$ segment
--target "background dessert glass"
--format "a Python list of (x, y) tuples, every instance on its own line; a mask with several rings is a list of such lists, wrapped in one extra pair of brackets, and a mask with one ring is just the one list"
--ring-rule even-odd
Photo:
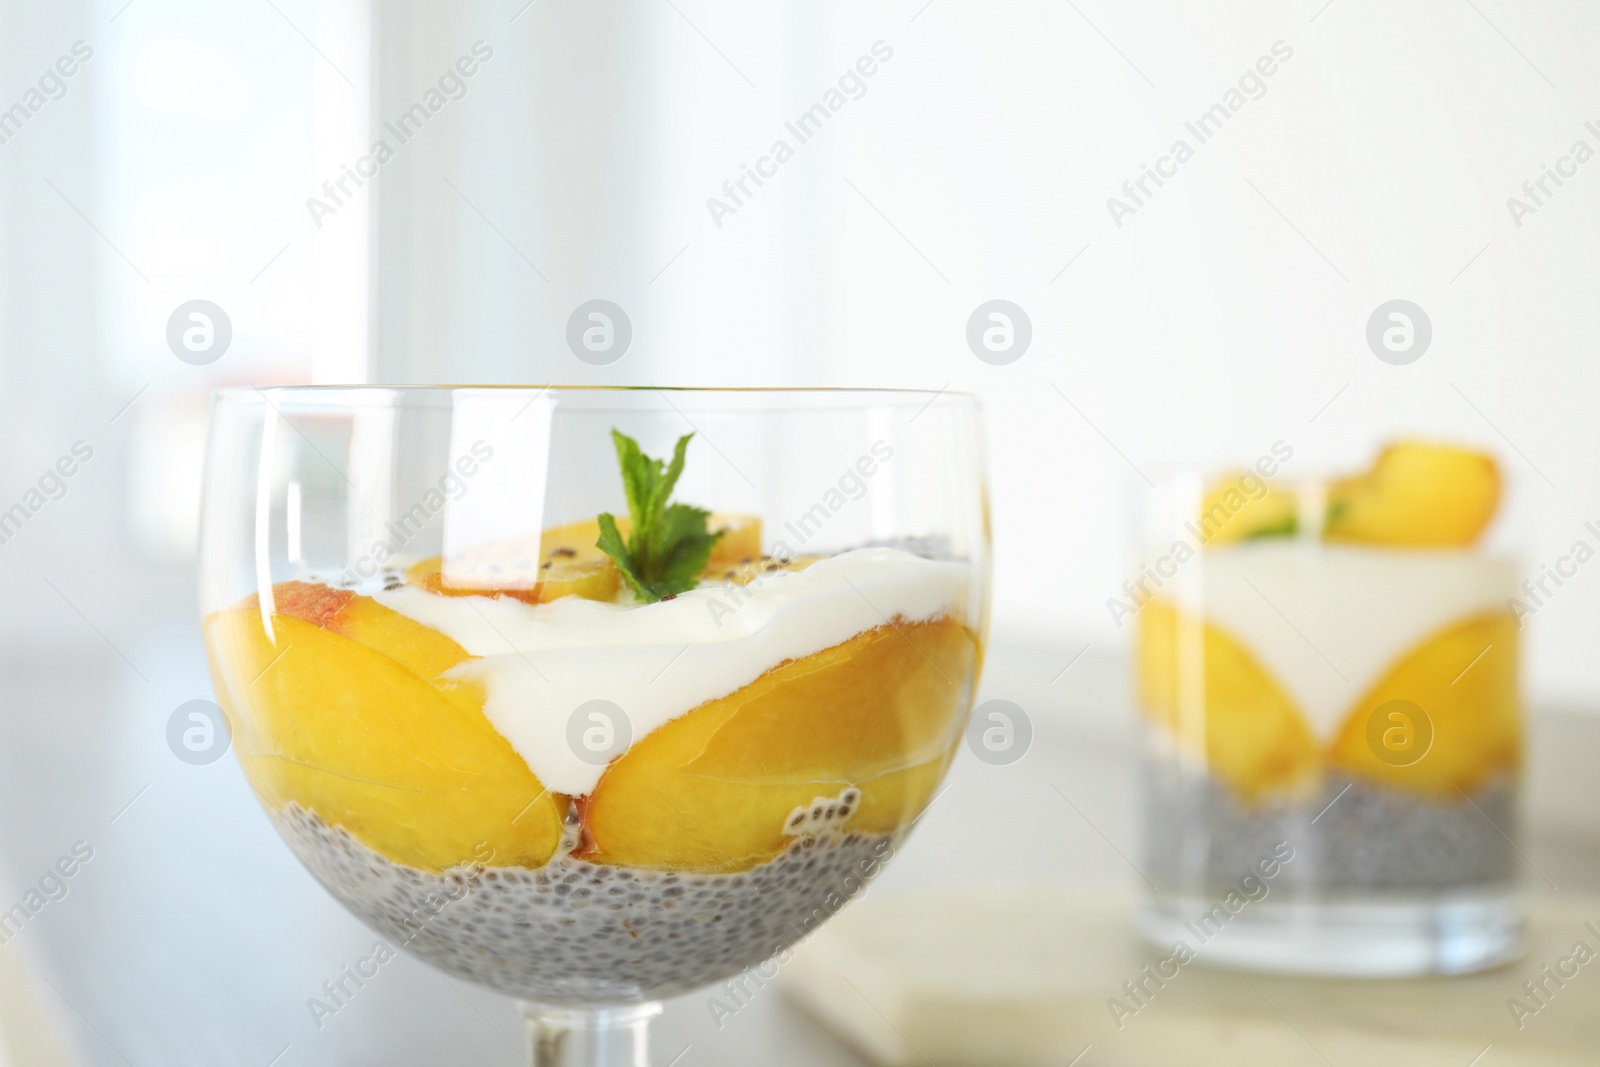
[[(915, 392), (371, 387), (225, 390), (214, 403), (202, 523), (201, 604), (214, 679), (245, 774), (289, 846), (332, 893), (396, 947), (527, 1002), (535, 1064), (646, 1063), (646, 1027), (660, 1000), (784, 954), (865, 887), (936, 792), (969, 714), (986, 629), (989, 553), (979, 410), (970, 397)], [(710, 526), (728, 528), (698, 588), (643, 605), (621, 584), (593, 543), (598, 512), (628, 516), (613, 429), (658, 457), (693, 432), (673, 499), (715, 510)]]
[(1503, 963), (1519, 952), (1521, 913), (1515, 894), (1517, 783), (1522, 737), (1518, 692), (1518, 625), (1507, 603), (1517, 593), (1515, 560), (1473, 546), (1498, 504), (1498, 476), (1487, 456), (1405, 444), (1389, 449), (1364, 477), (1285, 486), (1273, 477), (1285, 456), (1265, 456), (1256, 469), (1220, 477), (1196, 471), (1172, 473), (1146, 497), (1139, 571), (1126, 588), (1127, 619), (1135, 626), (1137, 695), (1145, 720), (1142, 871), (1148, 880), (1139, 919), (1146, 938), (1166, 952), (1179, 943), (1202, 962), (1266, 970), (1355, 975), (1461, 973)]

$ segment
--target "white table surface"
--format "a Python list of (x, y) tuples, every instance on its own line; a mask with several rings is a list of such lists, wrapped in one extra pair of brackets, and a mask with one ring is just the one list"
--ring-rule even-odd
[[(0, 953), (39, 977), (38, 1003), (78, 1040), (85, 1063), (145, 1067), (309, 1067), (313, 1065), (513, 1065), (525, 1061), (520, 1020), (509, 1000), (401, 957), (318, 1030), (306, 1003), (324, 981), (368, 951), (375, 936), (331, 899), (278, 841), (230, 757), (204, 768), (184, 765), (165, 747), (165, 720), (181, 702), (211, 695), (194, 630), (152, 633), (134, 654), (150, 681), (141, 681), (119, 662), (7, 663), (0, 672), (0, 805), (0, 910), (11, 905), (77, 840), (89, 841), (96, 854), (71, 881), (69, 896), (44, 908)], [(997, 643), (990, 658), (983, 696), (1015, 700), (1035, 718), (1036, 738), (1026, 757), (1010, 767), (990, 767), (963, 752), (944, 791), (872, 894), (1007, 881), (1076, 888), (1128, 887), (1137, 837), (1130, 722), (1120, 663), (1090, 654), (1051, 684), (1078, 649), (1016, 650)], [(1600, 892), (1600, 773), (1600, 717), (1535, 715), (1531, 786), (1530, 878)], [(719, 1029), (702, 993), (673, 1000), (653, 1033), (657, 1063), (682, 1067), (726, 1065), (859, 1065), (862, 1061), (768, 988)]]

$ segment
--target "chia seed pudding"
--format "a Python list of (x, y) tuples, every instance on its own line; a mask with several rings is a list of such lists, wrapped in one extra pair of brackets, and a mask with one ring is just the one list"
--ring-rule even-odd
[(437, 874), (394, 863), (299, 805), (292, 805), (268, 815), (298, 858), (344, 905), (380, 933), (440, 969), (510, 995), (551, 1003), (606, 1004), (671, 996), (724, 979), (802, 939), (862, 890), (894, 852), (895, 836), (851, 833), (839, 825), (800, 834), (782, 855), (745, 873), (693, 874), (594, 864), (571, 857), (572, 835), (542, 868), (462, 866)]
[(1498, 778), (1471, 796), (1439, 802), (1331, 772), (1313, 797), (1247, 806), (1212, 776), (1152, 758), (1144, 766), (1145, 841), (1142, 869), (1162, 889), (1208, 894), (1233, 884), (1278, 842), (1289, 842), (1296, 854), (1276, 879), (1280, 885), (1321, 894), (1358, 893), (1363, 897), (1504, 888), (1512, 883), (1517, 855), (1507, 835), (1516, 833), (1516, 789), (1508, 778)]

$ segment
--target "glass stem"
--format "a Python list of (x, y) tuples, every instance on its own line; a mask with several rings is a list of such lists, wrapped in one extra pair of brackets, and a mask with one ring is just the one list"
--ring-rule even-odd
[(663, 1007), (657, 1002), (605, 1008), (580, 1008), (550, 1005), (524, 1001), (521, 1005), (529, 1025), (531, 1067), (649, 1067), (648, 1028), (650, 1020), (661, 1013)]

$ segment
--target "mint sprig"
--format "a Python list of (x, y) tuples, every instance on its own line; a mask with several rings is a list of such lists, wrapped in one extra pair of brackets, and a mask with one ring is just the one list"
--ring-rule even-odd
[(648, 604), (694, 588), (722, 531), (713, 534), (708, 531), (709, 511), (688, 505), (667, 503), (684, 466), (686, 449), (693, 433), (679, 438), (669, 465), (645, 455), (635, 440), (613, 429), (612, 434), (620, 468), (631, 524), (630, 536), (623, 538), (611, 513), (598, 515), (600, 534), (596, 547), (612, 558), (635, 595)]

